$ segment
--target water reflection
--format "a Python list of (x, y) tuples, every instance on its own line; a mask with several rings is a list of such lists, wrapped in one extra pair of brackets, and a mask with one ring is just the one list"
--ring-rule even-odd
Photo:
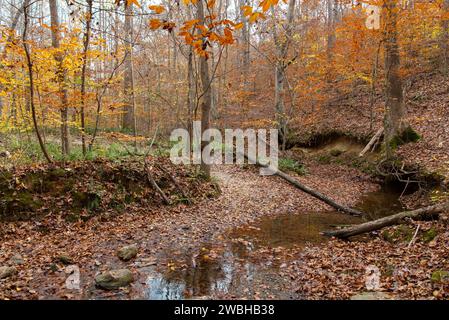
[[(153, 275), (149, 277), (146, 283), (147, 287), (147, 293), (146, 295), (148, 299), (159, 300), (164, 299), (171, 300), (206, 297), (213, 293), (216, 294), (226, 294), (235, 283), (239, 281), (240, 275), (236, 272), (236, 268), (240, 263), (236, 258), (232, 249), (226, 248), (220, 257), (212, 259), (207, 254), (210, 250), (205, 251), (201, 249), (201, 253), (193, 257), (187, 267), (180, 269), (170, 270), (163, 274), (153, 272)], [(188, 257), (185, 261), (188, 262)]]
[(414, 191), (413, 186), (406, 187), (401, 185), (385, 184), (377, 191), (367, 193), (361, 196), (361, 200), (356, 207), (361, 211), (368, 215), (367, 219), (372, 220), (377, 219), (403, 211), (406, 209), (400, 201), (401, 194), (408, 194)]

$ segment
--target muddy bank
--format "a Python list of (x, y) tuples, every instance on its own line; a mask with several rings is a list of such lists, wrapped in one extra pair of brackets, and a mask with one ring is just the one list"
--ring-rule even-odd
[[(449, 186), (440, 171), (430, 171), (416, 163), (412, 163), (410, 159), (399, 157), (391, 161), (385, 161), (383, 157), (381, 142), (376, 143), (371, 150), (362, 157), (358, 156), (367, 143), (361, 138), (338, 132), (329, 133), (315, 134), (308, 138), (307, 143), (300, 143), (283, 152), (280, 156), (306, 166), (310, 162), (317, 162), (321, 164), (330, 164), (341, 165), (355, 168), (369, 175), (377, 182), (387, 188), (394, 198), (399, 189), (400, 203), (407, 205), (406, 209), (414, 209), (447, 199), (449, 192)], [(402, 146), (412, 149), (415, 143), (411, 142)], [(398, 201), (391, 198), (383, 201)]]

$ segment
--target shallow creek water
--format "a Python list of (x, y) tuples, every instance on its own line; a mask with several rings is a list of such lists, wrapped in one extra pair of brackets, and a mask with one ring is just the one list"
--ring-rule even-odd
[[(252, 291), (264, 284), (270, 292), (265, 294), (264, 298), (276, 298), (287, 299), (298, 298), (282, 290), (282, 278), (278, 275), (281, 262), (273, 261), (255, 261), (251, 257), (251, 253), (258, 249), (265, 249), (312, 246), (320, 245), (328, 239), (319, 233), (337, 226), (348, 225), (362, 222), (363, 218), (357, 218), (335, 212), (298, 212), (298, 214), (286, 214), (274, 216), (264, 216), (250, 225), (238, 228), (229, 232), (220, 244), (204, 244), (200, 250), (190, 256), (186, 256), (183, 268), (160, 273), (151, 268), (144, 270), (148, 275), (144, 288), (144, 296), (148, 299), (198, 299), (210, 297), (249, 295), (254, 294)], [(364, 212), (370, 212), (370, 216), (364, 219), (374, 219), (401, 211), (403, 208), (398, 199), (402, 193), (401, 189), (386, 186), (375, 192), (365, 194), (356, 207)]]

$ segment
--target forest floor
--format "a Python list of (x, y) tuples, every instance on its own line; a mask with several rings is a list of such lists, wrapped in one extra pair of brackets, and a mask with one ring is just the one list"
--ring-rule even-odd
[[(386, 240), (379, 236), (363, 237), (352, 242), (319, 238), (319, 230), (307, 224), (302, 227), (310, 232), (302, 242), (258, 242), (247, 236), (259, 230), (257, 220), (284, 215), (293, 216), (334, 215), (327, 206), (307, 195), (300, 192), (277, 177), (260, 176), (255, 168), (236, 166), (216, 166), (213, 174), (219, 181), (222, 191), (221, 195), (213, 199), (204, 199), (191, 206), (183, 204), (142, 208), (135, 206), (128, 206), (125, 213), (105, 219), (94, 217), (85, 222), (53, 224), (45, 233), (38, 228), (40, 221), (14, 222), (2, 223), (3, 234), (0, 246), (0, 266), (14, 265), (19, 273), (0, 281), (0, 299), (61, 299), (91, 298), (95, 299), (176, 298), (307, 298), (348, 298), (358, 292), (363, 292), (367, 265), (374, 264), (381, 270), (381, 291), (393, 293), (395, 298), (447, 298), (447, 284), (432, 280), (432, 272), (444, 270), (438, 274), (442, 279), (449, 268), (448, 253), (449, 233), (444, 219), (431, 229), (437, 234), (428, 242), (418, 240), (409, 247), (406, 241)], [(379, 188), (369, 177), (356, 169), (332, 164), (318, 164), (312, 161), (307, 163), (308, 175), (296, 177), (302, 182), (321, 191), (343, 204), (353, 207), (360, 199), (361, 195)], [(95, 287), (94, 277), (101, 271), (127, 267), (133, 272), (135, 279), (131, 286), (120, 290), (104, 291)], [(80, 268), (81, 290), (68, 290), (65, 283), (68, 276), (61, 255)], [(137, 244), (139, 251), (136, 258), (128, 262), (120, 261), (115, 254), (117, 249), (128, 244)], [(420, 235), (429, 230), (428, 223), (422, 221)], [(351, 223), (353, 218), (337, 218), (336, 222)], [(396, 237), (401, 235), (390, 228)]]

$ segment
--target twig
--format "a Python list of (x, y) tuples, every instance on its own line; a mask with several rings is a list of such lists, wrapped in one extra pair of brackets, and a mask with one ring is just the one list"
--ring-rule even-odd
[(149, 181), (152, 186), (159, 194), (163, 200), (164, 203), (169, 205), (170, 204), (170, 200), (168, 198), (165, 194), (157, 184), (154, 179), (151, 173), (151, 171), (147, 159), (145, 159), (144, 164), (144, 168), (147, 173), (147, 177)]
[(420, 227), (419, 223), (414, 234), (412, 238), (407, 247), (409, 248), (415, 241), (416, 237)]

